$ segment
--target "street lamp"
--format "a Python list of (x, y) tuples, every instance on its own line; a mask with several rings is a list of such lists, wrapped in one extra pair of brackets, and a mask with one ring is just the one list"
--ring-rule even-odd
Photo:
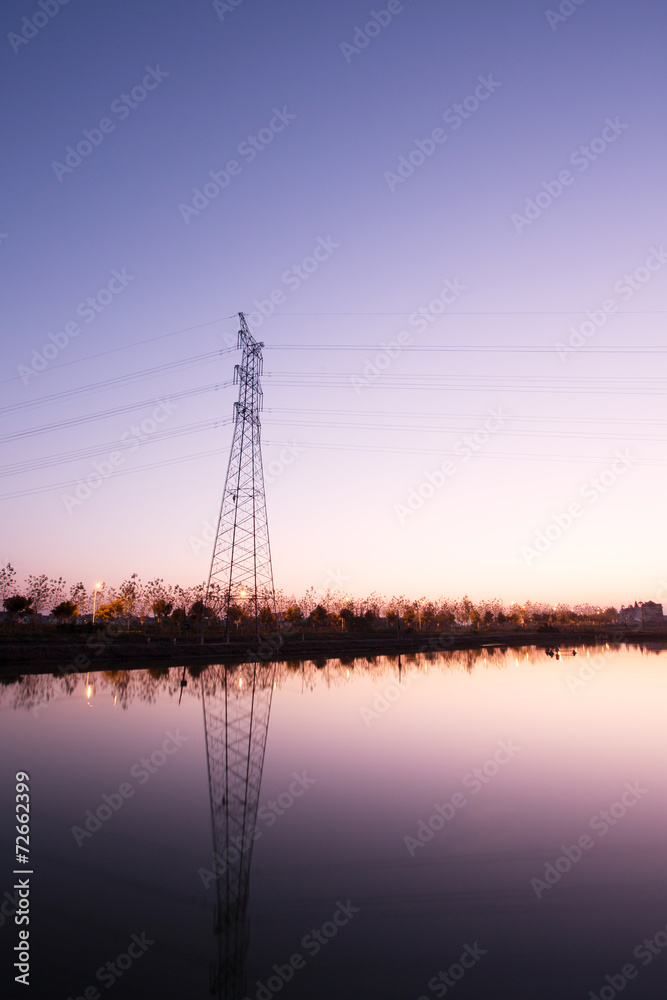
[(102, 583), (97, 583), (94, 588), (94, 603), (93, 607), (92, 624), (95, 620), (96, 608), (96, 604), (97, 592), (102, 589)]

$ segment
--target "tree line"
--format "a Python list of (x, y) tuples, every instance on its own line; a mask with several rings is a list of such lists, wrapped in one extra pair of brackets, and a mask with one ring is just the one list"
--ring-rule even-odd
[[(359, 599), (336, 589), (318, 593), (312, 587), (298, 597), (280, 590), (275, 591), (275, 602), (268, 593), (258, 602), (257, 612), (262, 630), (274, 628), (278, 621), (285, 621), (297, 629), (364, 631), (374, 628), (380, 623), (393, 627), (414, 630), (439, 630), (460, 626), (480, 628), (496, 625), (525, 626), (607, 623), (616, 620), (616, 609), (585, 604), (556, 606), (530, 601), (508, 605), (497, 598), (475, 602), (468, 597), (412, 598), (401, 595), (384, 596), (374, 592)], [(69, 586), (63, 578), (50, 578), (46, 574), (30, 575), (20, 584), (15, 569), (8, 563), (0, 572), (0, 599), (10, 622), (35, 621), (38, 615), (51, 616), (56, 623), (78, 623), (94, 614), (96, 622), (124, 622), (127, 627), (151, 623), (163, 628), (170, 626), (186, 627), (191, 623), (213, 625), (229, 617), (230, 625), (237, 633), (254, 624), (256, 608), (237, 596), (233, 599), (220, 587), (214, 585), (206, 597), (206, 583), (185, 588), (158, 578), (144, 582), (134, 572), (117, 587), (102, 582), (91, 587), (80, 581)]]

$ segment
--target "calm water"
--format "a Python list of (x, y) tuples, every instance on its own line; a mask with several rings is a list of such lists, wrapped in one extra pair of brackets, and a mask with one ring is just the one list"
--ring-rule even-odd
[(32, 809), (30, 927), (32, 993), (17, 986), (16, 995), (56, 998), (105, 996), (123, 998), (370, 998), (559, 998), (664, 998), (667, 973), (667, 776), (665, 772), (667, 660), (658, 650), (582, 648), (558, 661), (532, 649), (403, 657), (396, 658), (207, 669), (180, 688), (182, 670), (97, 673), (69, 680), (37, 675), (2, 688), (2, 796), (5, 822), (2, 836), (3, 984), (13, 980), (9, 955), (17, 940), (12, 907), (14, 773), (29, 773)]

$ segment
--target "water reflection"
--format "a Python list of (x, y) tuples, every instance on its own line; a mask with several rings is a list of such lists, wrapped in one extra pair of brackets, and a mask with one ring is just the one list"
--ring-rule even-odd
[[(190, 696), (200, 697), (200, 684), (182, 684), (187, 677), (214, 688), (217, 682), (215, 672), (225, 668), (192, 664), (186, 667), (151, 666), (146, 669), (108, 669), (86, 674), (34, 673), (0, 678), (0, 705), (26, 709), (38, 713), (54, 698), (69, 697), (82, 690), (91, 705), (109, 691), (120, 708), (127, 709), (135, 701), (154, 703), (161, 694), (182, 694), (188, 686)], [(362, 674), (381, 680), (418, 664), (425, 674), (431, 669), (472, 672), (477, 669), (505, 670), (524, 663), (532, 665), (544, 663), (546, 651), (534, 647), (498, 646), (448, 652), (417, 652), (398, 655), (342, 656), (337, 659), (320, 658), (313, 660), (280, 662), (273, 665), (275, 683), (279, 690), (288, 679), (298, 672), (302, 677), (304, 690), (314, 690), (316, 686), (338, 687)], [(574, 648), (580, 656), (590, 657), (609, 652), (633, 649), (643, 654), (655, 655), (665, 651), (667, 644), (655, 642), (634, 646), (607, 643), (569, 647), (561, 651), (561, 658), (570, 657)], [(243, 664), (226, 668), (233, 673), (243, 670)]]
[(258, 806), (275, 675), (275, 666), (269, 667), (254, 663), (232, 673), (223, 667), (214, 667), (207, 672), (206, 683), (201, 679), (213, 840), (212, 872), (215, 876), (217, 899), (214, 929), (218, 944), (217, 966), (213, 969), (211, 991), (222, 1000), (240, 1000), (245, 991), (244, 966), (248, 943), (247, 911), (252, 853), (255, 837)]
[[(260, 665), (151, 667), (67, 676), (40, 674), (13, 679), (0, 689), (4, 734), (17, 765), (32, 767), (41, 786), (35, 819), (44, 889), (40, 906), (55, 954), (42, 950), (53, 996), (83, 996), (100, 964), (123, 950), (131, 932), (147, 932), (156, 945), (122, 984), (124, 1000), (153, 995), (234, 1000), (250, 996), (298, 951), (308, 959), (282, 994), (286, 997), (380, 996), (400, 1000), (435, 994), (427, 984), (477, 943), (489, 953), (455, 990), (460, 999), (513, 996), (558, 1000), (599, 991), (645, 937), (651, 938), (667, 924), (667, 876), (662, 833), (667, 816), (662, 709), (667, 693), (661, 646), (616, 648), (603, 644), (549, 658), (543, 650), (518, 647)], [(137, 794), (82, 844), (73, 842), (71, 829), (134, 772), (131, 766), (157, 750), (180, 724), (185, 742), (177, 755), (161, 760), (147, 783), (133, 782)], [(301, 942), (350, 899), (360, 911), (350, 926), (312, 958)], [(280, 798), (296, 768), (317, 779), (313, 789), (268, 828), (262, 806)], [(602, 837), (596, 819), (637, 783), (649, 791)], [(595, 844), (557, 882), (548, 865), (566, 864), (583, 835), (594, 836)], [(658, 956), (632, 995), (653, 1000)], [(521, 748), (508, 763), (493, 764), (501, 740)]]

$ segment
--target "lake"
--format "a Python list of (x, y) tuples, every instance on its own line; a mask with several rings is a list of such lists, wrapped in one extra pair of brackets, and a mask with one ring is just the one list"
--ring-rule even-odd
[[(43, 674), (5, 683), (1, 693), (3, 830), (0, 929), (8, 983), (18, 932), (12, 865), (29, 875), (30, 995), (41, 998), (187, 998), (382, 998), (386, 1000), (520, 998), (663, 998), (667, 967), (667, 774), (665, 769), (666, 655), (658, 649), (600, 646), (562, 650), (560, 660), (532, 647), (293, 663), (97, 672), (68, 678)], [(15, 862), (14, 787), (17, 772), (28, 774), (31, 838), (26, 862)]]

